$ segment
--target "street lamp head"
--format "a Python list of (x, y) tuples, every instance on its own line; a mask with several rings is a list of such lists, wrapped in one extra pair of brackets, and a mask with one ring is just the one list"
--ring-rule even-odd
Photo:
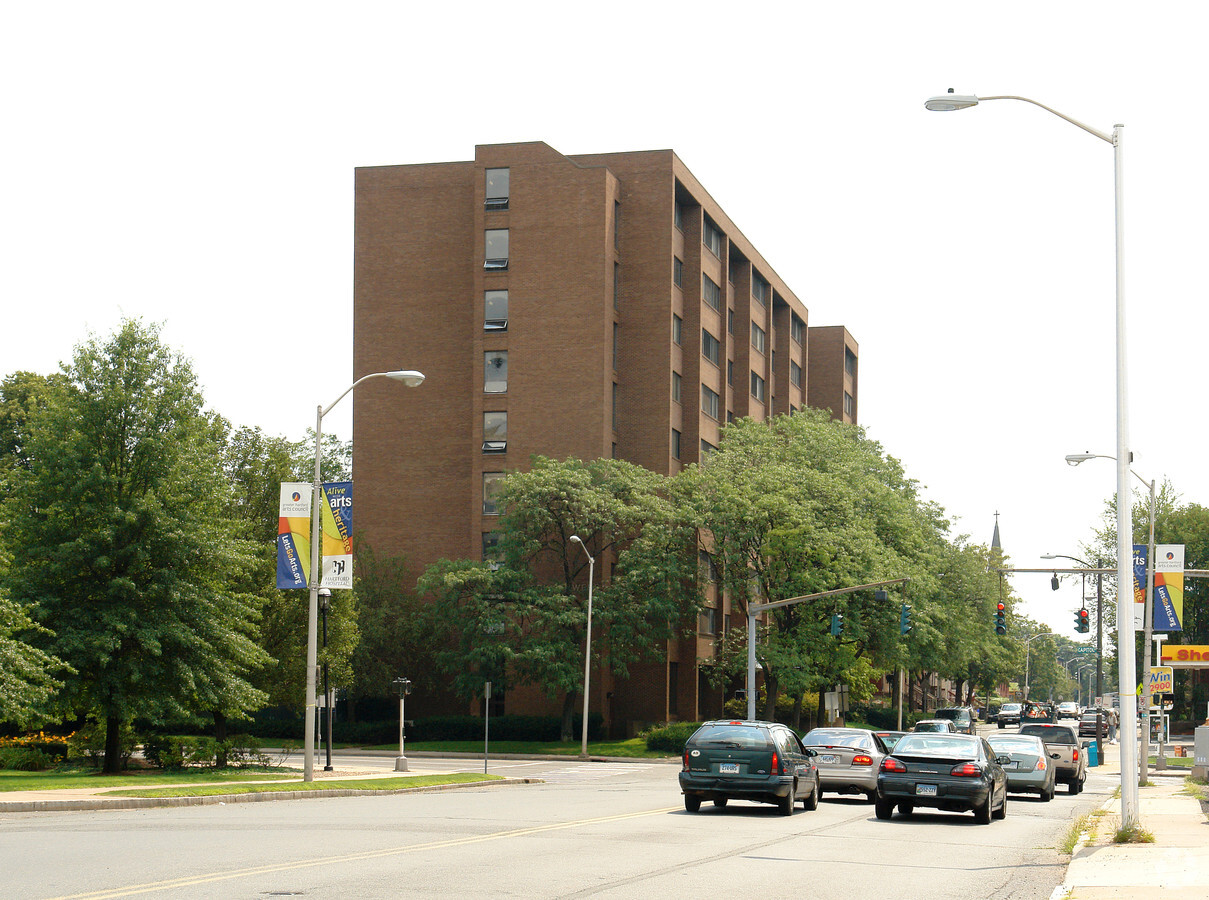
[(947, 94), (933, 97), (928, 99), (925, 104), (926, 109), (933, 111), (951, 111), (963, 109), (978, 105), (979, 101), (978, 97), (973, 95), (956, 95), (951, 87)]
[(1065, 456), (1065, 460), (1069, 466), (1076, 466), (1090, 459), (1096, 458), (1100, 455), (1087, 452), (1082, 453), (1070, 454)]
[(326, 610), (330, 604), (331, 591), (330, 589), (321, 587), (318, 592), (319, 608)]
[(416, 387), (422, 384), (425, 379), (425, 375), (419, 371), (413, 370), (396, 370), (385, 373), (387, 377), (393, 380), (402, 381), (408, 387)]
[(583, 543), (581, 539), (578, 535), (573, 535), (568, 539), (572, 542), (580, 544), (582, 547)]

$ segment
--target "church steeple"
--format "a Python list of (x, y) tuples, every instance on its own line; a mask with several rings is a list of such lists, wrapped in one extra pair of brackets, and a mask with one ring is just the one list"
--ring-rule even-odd
[(996, 511), (994, 514), (995, 518), (995, 522), (991, 545), (991, 549), (1000, 553), (1002, 553), (1002, 547), (1001, 543), (998, 519), (1000, 514)]

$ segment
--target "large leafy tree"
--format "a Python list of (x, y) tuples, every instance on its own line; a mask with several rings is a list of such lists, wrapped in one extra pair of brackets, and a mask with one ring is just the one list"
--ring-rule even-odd
[(5, 582), (11, 596), (44, 628), (40, 648), (64, 660), (78, 672), (55, 698), (64, 710), (92, 712), (106, 722), (105, 769), (112, 772), (120, 766), (119, 727), (134, 717), (152, 718), (218, 710), (228, 715), (263, 701), (247, 677), (267, 660), (254, 639), (255, 603), (230, 586), (229, 574), (247, 565), (246, 549), (223, 501), (226, 487), (219, 464), (223, 427), (203, 412), (201, 394), (189, 363), (161, 344), (157, 327), (128, 320), (107, 339), (94, 338), (79, 346), (64, 373), (66, 387), (36, 416), (28, 437), (27, 466), (12, 473), (13, 488), (6, 500), (7, 540), (14, 559)]
[[(455, 689), (464, 696), (474, 696), (487, 679), (539, 686), (551, 699), (562, 699), (562, 739), (570, 739), (576, 696), (582, 696), (589, 565), (582, 547), (569, 539), (577, 535), (597, 560), (593, 601), (593, 659), (624, 676), (635, 659), (657, 657), (669, 639), (695, 617), (699, 600), (695, 579), (695, 547), (692, 524), (684, 518), (664, 478), (632, 464), (612, 459), (558, 461), (536, 456), (528, 472), (509, 474), (500, 489), (499, 559), (484, 563), (443, 561), (430, 568), (420, 580), (420, 591), (436, 601), (436, 614), (453, 645), (440, 657)], [(603, 577), (611, 561), (611, 578)]]

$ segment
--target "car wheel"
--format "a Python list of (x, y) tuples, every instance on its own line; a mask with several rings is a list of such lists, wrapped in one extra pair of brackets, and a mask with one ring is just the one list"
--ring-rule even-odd
[(817, 809), (821, 792), (817, 780), (812, 785), (811, 792), (802, 800), (804, 809), (808, 811), (812, 811)]
[(998, 723), (998, 728), (1001, 730), (1005, 728), (1005, 727), (1004, 723)]
[(1008, 797), (1005, 789), (1002, 803), (998, 811), (992, 813), (993, 817), (1001, 820), (1006, 818), (1007, 806)]
[(878, 799), (875, 802), (875, 813), (877, 818), (881, 820), (890, 820), (892, 816), (894, 808), (893, 801)]
[(865, 792), (868, 802), (876, 802), (878, 798), (876, 790), (875, 790)]
[(1068, 794), (1073, 795), (1079, 793), (1079, 784), (1077, 780), (1073, 780), (1068, 783)]
[(1048, 802), (1052, 800), (1055, 794), (1053, 787), (1047, 789), (1043, 789), (1040, 795), (1041, 801)]
[(724, 797), (719, 797), (714, 799), (713, 803), (715, 807), (724, 808), (726, 807), (728, 802), (728, 798)]
[(685, 809), (689, 812), (694, 813), (698, 812), (701, 806), (701, 798), (696, 796), (685, 795), (684, 800)]
[(974, 810), (975, 819), (978, 824), (988, 825), (992, 822), (991, 799), (990, 796), (985, 803)]
[(904, 801), (898, 804), (898, 812), (902, 815), (911, 815), (914, 809), (913, 804)]
[(1085, 779), (1080, 779), (1077, 783), (1077, 793), (1081, 793), (1084, 788)]
[(778, 798), (777, 805), (780, 814), (784, 816), (791, 816), (794, 811), (796, 790), (793, 790), (784, 797)]

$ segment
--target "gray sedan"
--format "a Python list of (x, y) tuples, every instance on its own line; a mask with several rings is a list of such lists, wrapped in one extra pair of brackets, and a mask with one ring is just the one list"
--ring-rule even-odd
[(818, 754), (814, 761), (818, 769), (821, 790), (843, 794), (863, 794), (871, 803), (876, 799), (879, 767), (886, 754), (885, 745), (870, 731), (854, 728), (815, 728), (801, 739), (805, 748), (813, 748)]
[(1056, 767), (1051, 765), (1043, 742), (1036, 736), (1014, 734), (996, 734), (986, 737), (987, 742), (998, 755), (1010, 757), (1011, 762), (1003, 765), (1007, 780), (1007, 788), (1010, 793), (1038, 793), (1042, 801), (1049, 801), (1054, 797), (1056, 786)]

